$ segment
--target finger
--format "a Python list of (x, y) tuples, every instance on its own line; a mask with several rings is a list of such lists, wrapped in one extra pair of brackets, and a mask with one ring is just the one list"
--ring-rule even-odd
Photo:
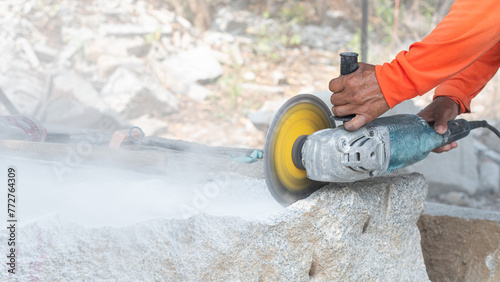
[(449, 119), (445, 113), (438, 113), (436, 117), (435, 123), (434, 126), (435, 131), (439, 134), (444, 134), (447, 130), (447, 124), (450, 119)]
[(348, 105), (333, 106), (332, 109), (332, 113), (336, 116), (341, 117), (356, 113), (355, 112), (352, 106), (348, 104)]
[(446, 152), (452, 149), (450, 144), (446, 144), (448, 145), (445, 145), (441, 147), (437, 148), (433, 150), (432, 151), (432, 152), (437, 153), (441, 153)]
[(426, 109), (421, 111), (420, 111), (417, 115), (424, 119), (427, 122), (431, 122), (435, 121), (435, 115), (430, 111)]
[(432, 151), (432, 152), (437, 153), (441, 153), (449, 151), (458, 147), (458, 144), (456, 142), (452, 142), (452, 143), (445, 145), (441, 147), (437, 148), (433, 150)]
[(364, 115), (357, 114), (351, 121), (345, 123), (344, 125), (345, 129), (349, 131), (352, 131), (356, 130), (360, 128), (368, 122), (369, 122), (368, 118)]
[(344, 76), (343, 76), (336, 78), (332, 79), (329, 83), (329, 90), (335, 93), (343, 91), (345, 87), (344, 84)]
[(341, 105), (339, 104), (338, 104), (338, 100), (340, 93), (336, 92), (338, 93), (332, 93), (331, 98), (330, 96), (330, 101), (332, 104), (333, 105)]
[(444, 134), (447, 130), (447, 123), (452, 120), (457, 116), (453, 112), (453, 111), (447, 108), (445, 108), (441, 111), (437, 111), (436, 115), (436, 119), (434, 127), (437, 133), (442, 134)]
[(342, 92), (340, 93), (337, 92), (332, 94), (330, 100), (333, 105), (338, 106), (344, 105), (348, 104), (347, 95)]
[(447, 130), (447, 125), (445, 124), (435, 124), (434, 128), (437, 133), (441, 135), (445, 134)]

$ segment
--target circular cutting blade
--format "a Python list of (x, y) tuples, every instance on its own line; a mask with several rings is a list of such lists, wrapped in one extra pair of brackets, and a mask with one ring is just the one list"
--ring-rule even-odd
[(294, 97), (287, 101), (279, 110), (276, 114), (267, 132), (266, 141), (264, 151), (265, 173), (267, 186), (275, 199), (283, 205), (287, 206), (301, 199), (305, 198), (325, 184), (308, 179), (306, 171), (298, 168), (294, 165), (292, 158), (292, 149), (297, 138), (303, 135), (309, 135), (322, 129), (335, 127), (334, 122), (330, 118), (331, 114), (330, 110), (323, 101), (314, 95), (306, 94), (302, 94)]

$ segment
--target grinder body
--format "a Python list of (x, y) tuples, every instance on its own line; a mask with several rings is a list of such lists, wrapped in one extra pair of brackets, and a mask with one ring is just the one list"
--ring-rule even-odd
[(292, 154), (299, 154), (294, 159), (300, 159), (302, 163), (297, 165), (301, 166), (306, 170), (308, 179), (324, 182), (351, 182), (381, 175), (413, 164), (427, 157), (432, 150), (439, 147), (467, 136), (471, 129), (469, 123), (464, 120), (451, 121), (448, 125), (448, 131), (443, 135), (437, 134), (431, 125), (417, 115), (395, 115), (377, 119), (367, 124), (358, 130), (354, 131), (348, 131), (342, 126), (320, 130), (308, 136), (301, 148), (296, 148)]
[[(352, 182), (382, 175), (415, 163), (425, 158), (434, 149), (467, 136), (473, 127), (466, 120), (455, 120), (448, 123), (448, 131), (443, 135), (437, 134), (431, 125), (416, 115), (398, 115), (376, 119), (355, 131), (348, 131), (342, 126), (336, 127), (334, 120), (346, 122), (352, 119), (354, 115), (339, 117), (332, 116), (330, 110), (323, 101), (314, 95), (302, 94), (289, 99), (276, 113), (268, 130), (264, 150), (264, 170), (269, 191), (277, 201), (286, 206), (306, 197), (329, 182)], [(341, 75), (348, 75), (358, 68), (357, 53), (348, 52), (341, 54)]]

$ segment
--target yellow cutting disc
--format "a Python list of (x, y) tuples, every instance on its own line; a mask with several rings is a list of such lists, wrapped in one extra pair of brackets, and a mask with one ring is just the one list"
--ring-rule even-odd
[(277, 201), (286, 206), (298, 200), (305, 198), (325, 184), (308, 179), (306, 171), (296, 167), (292, 159), (292, 149), (295, 142), (301, 135), (309, 135), (317, 131), (327, 128), (335, 127), (334, 122), (330, 119), (331, 113), (329, 109), (323, 101), (315, 96), (307, 94), (302, 94), (294, 97), (286, 102), (276, 114), (271, 124), (267, 134), (264, 152), (266, 181), (270, 191)]

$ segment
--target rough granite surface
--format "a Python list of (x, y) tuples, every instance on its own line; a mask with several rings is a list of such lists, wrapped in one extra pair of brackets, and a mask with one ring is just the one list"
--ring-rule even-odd
[[(56, 215), (29, 224), (20, 229), (18, 235), (22, 247), (19, 252), (19, 270), (15, 278), (20, 280), (69, 281), (94, 281), (105, 280), (128, 281), (305, 281), (313, 279), (317, 281), (428, 281), (420, 243), (420, 233), (416, 224), (423, 211), (427, 190), (426, 182), (422, 175), (414, 174), (386, 177), (354, 183), (331, 184), (278, 213), (265, 218), (247, 219), (236, 217), (199, 214), (186, 218), (161, 218), (120, 228), (114, 227), (89, 228), (63, 220)], [(4, 229), (0, 234), (0, 242), (7, 242), (7, 233)], [(6, 270), (0, 273), (0, 280), (6, 279)]]

